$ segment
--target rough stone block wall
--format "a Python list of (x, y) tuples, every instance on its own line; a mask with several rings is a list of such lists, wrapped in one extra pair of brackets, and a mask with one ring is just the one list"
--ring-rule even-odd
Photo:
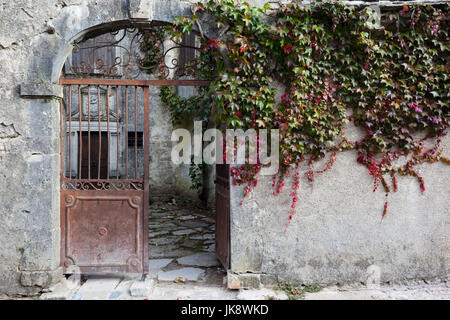
[[(0, 293), (13, 294), (35, 294), (61, 278), (60, 259), (60, 213), (59, 190), (60, 156), (59, 123), (60, 119), (58, 98), (61, 91), (57, 85), (65, 59), (72, 50), (71, 42), (81, 39), (87, 32), (97, 29), (107, 31), (105, 27), (124, 26), (129, 27), (132, 18), (140, 19), (139, 22), (155, 20), (172, 21), (174, 17), (189, 14), (189, 3), (184, 1), (156, 1), (64, 0), (19, 0), (0, 3), (0, 18), (2, 29), (0, 36), (0, 142), (0, 244)], [(150, 170), (152, 187), (173, 186), (177, 169), (169, 161), (171, 128), (168, 114), (158, 99), (157, 88), (152, 88), (153, 125), (151, 146), (154, 157)]]

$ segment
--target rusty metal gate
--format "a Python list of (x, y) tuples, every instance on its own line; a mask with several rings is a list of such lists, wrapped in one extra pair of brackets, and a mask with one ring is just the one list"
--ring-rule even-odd
[(226, 164), (218, 164), (216, 167), (216, 235), (215, 239), (216, 255), (226, 270), (230, 268), (230, 255), (231, 251), (230, 246), (230, 177), (230, 165)]
[(148, 273), (148, 222), (149, 190), (149, 118), (150, 112), (149, 85), (181, 85), (190, 86), (207, 85), (208, 81), (182, 80), (131, 80), (94, 78), (92, 79), (61, 79), (60, 84), (64, 86), (64, 98), (61, 102), (61, 139), (66, 141), (61, 141), (61, 262), (65, 273), (81, 272), (86, 273)]
[[(144, 273), (148, 272), (148, 228), (149, 168), (148, 164), (149, 160), (149, 87), (135, 82), (126, 80), (88, 79), (61, 79), (60, 83), (64, 86), (65, 99), (61, 104), (61, 115), (66, 115), (66, 119), (61, 118), (61, 136), (66, 138), (61, 144), (66, 149), (61, 151), (65, 157), (61, 169), (61, 222), (62, 234), (61, 261), (66, 273), (70, 273), (70, 266), (77, 266), (82, 273), (126, 272)], [(142, 132), (143, 137), (140, 141), (138, 132)]]
[(185, 34), (181, 43), (174, 42), (167, 46), (164, 36), (165, 25), (146, 24), (138, 26), (112, 28), (102, 34), (95, 30), (86, 33), (82, 40), (74, 43), (74, 49), (65, 61), (64, 76), (60, 82), (64, 89), (64, 98), (61, 102), (61, 189), (61, 263), (65, 273), (120, 273), (148, 273), (149, 166), (150, 151), (150, 117), (151, 113), (150, 86), (200, 86), (209, 85), (210, 81), (184, 80), (171, 80), (181, 76), (185, 79), (201, 47), (196, 47), (196, 34)]

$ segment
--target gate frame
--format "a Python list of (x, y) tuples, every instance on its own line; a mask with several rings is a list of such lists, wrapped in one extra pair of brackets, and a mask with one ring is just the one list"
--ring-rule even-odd
[[(149, 222), (149, 204), (148, 200), (150, 192), (149, 184), (150, 146), (150, 86), (208, 86), (212, 81), (198, 80), (150, 80), (116, 79), (88, 78), (60, 78), (59, 85), (86, 85), (131, 86), (142, 87), (144, 97), (144, 178), (143, 180), (144, 186), (142, 201), (139, 205), (141, 209), (142, 227), (142, 268), (142, 274), (148, 274), (149, 270), (149, 240), (148, 236), (149, 232), (148, 228)], [(67, 269), (72, 266), (67, 262), (66, 247), (66, 213), (62, 202), (65, 201), (61, 195), (60, 216), (60, 230), (61, 238), (60, 257), (61, 255), (60, 263), (65, 271), (64, 273), (69, 273)], [(116, 268), (112, 271), (110, 266), (86, 266), (79, 268), (74, 264), (74, 272), (78, 269), (83, 273), (93, 273), (100, 274), (126, 272), (133, 273), (123, 268)], [(63, 104), (61, 99), (60, 104), (60, 170), (61, 182), (68, 180), (65, 176), (63, 141)], [(63, 192), (60, 183), (60, 196)], [(109, 198), (106, 194), (103, 198)], [(122, 178), (117, 181), (124, 181)], [(100, 194), (103, 191), (96, 191)]]

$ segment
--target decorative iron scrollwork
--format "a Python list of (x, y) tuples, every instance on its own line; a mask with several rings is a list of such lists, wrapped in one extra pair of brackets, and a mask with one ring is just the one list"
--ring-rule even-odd
[(63, 181), (61, 184), (61, 190), (104, 190), (111, 191), (134, 190), (144, 190), (144, 185), (142, 181), (121, 181), (105, 180), (89, 181), (72, 180), (68, 181)]
[(66, 72), (78, 77), (86, 77), (96, 75), (111, 77), (125, 77), (129, 79), (136, 79), (143, 73), (151, 74), (158, 78), (166, 79), (170, 76), (175, 76), (184, 75), (184, 67), (189, 65), (189, 61), (181, 61), (180, 57), (179, 50), (190, 50), (194, 52), (201, 49), (185, 41), (176, 42), (165, 37), (165, 26), (153, 26), (150, 28), (143, 29), (139, 28), (127, 28), (106, 34), (75, 44), (71, 60), (69, 57), (66, 62)]

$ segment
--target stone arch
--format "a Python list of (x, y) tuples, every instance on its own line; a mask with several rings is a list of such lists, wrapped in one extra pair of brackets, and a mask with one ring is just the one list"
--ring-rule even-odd
[[(66, 59), (73, 49), (73, 44), (82, 41), (100, 34), (128, 27), (151, 24), (156, 22), (163, 23), (172, 23), (175, 17), (191, 15), (190, 2), (186, 1), (142, 0), (123, 0), (113, 4), (107, 0), (101, 0), (93, 1), (87, 0), (80, 3), (64, 7), (59, 15), (47, 23), (48, 27), (47, 31), (36, 37), (33, 48), (33, 55), (28, 67), (28, 83), (57, 83)], [(51, 91), (48, 95), (52, 96)]]
[(108, 32), (112, 32), (118, 30), (135, 26), (131, 20), (122, 20), (111, 22), (103, 23), (90, 27), (79, 32), (66, 42), (63, 48), (56, 55), (53, 63), (51, 77), (50, 79), (51, 83), (57, 83), (60, 77), (61, 77), (61, 73), (67, 58), (73, 50), (75, 44)]

